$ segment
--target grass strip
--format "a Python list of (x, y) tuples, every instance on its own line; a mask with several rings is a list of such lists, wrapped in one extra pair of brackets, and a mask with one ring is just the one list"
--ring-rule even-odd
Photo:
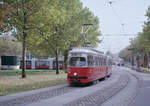
[[(43, 75), (54, 74), (52, 75), (56, 74), (56, 71), (55, 70), (26, 70), (26, 74), (29, 75)], [(0, 76), (20, 76), (22, 72), (21, 70), (0, 70)], [(64, 70), (61, 70), (58, 72), (63, 73), (64, 73)]]
[(65, 84), (66, 83), (66, 79), (55, 79), (57, 80), (52, 80), (48, 81), (38, 82), (30, 84), (24, 84), (20, 86), (19, 85), (17, 86), (1, 87), (0, 88), (0, 96), (5, 96), (11, 94), (17, 93), (25, 91), (33, 90), (43, 88), (54, 86), (61, 84)]
[(0, 78), (0, 96), (5, 96), (11, 94), (17, 93), (25, 91), (34, 90), (36, 89), (49, 87), (62, 84), (66, 83), (66, 74), (64, 73), (62, 73), (58, 75), (34, 75), (28, 76), (28, 77), (24, 79), (18, 78)]

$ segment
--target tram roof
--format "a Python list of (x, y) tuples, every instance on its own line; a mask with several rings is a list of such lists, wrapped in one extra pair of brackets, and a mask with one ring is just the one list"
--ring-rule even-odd
[(77, 47), (73, 48), (70, 52), (71, 53), (75, 52), (86, 53), (99, 54), (104, 55), (104, 53), (93, 48), (89, 47)]

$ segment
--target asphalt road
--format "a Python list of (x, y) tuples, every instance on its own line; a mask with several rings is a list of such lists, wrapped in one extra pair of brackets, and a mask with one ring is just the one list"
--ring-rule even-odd
[(150, 106), (150, 73), (145, 73), (137, 72), (128, 68), (120, 67), (121, 72), (122, 71), (125, 71), (129, 73), (130, 73), (130, 81), (126, 87), (118, 93), (112, 97), (113, 98), (107, 100), (107, 101), (100, 105), (98, 106)]
[(127, 72), (130, 70), (125, 68), (119, 67), (121, 68), (116, 68), (123, 73), (126, 72), (128, 73), (130, 79), (126, 87), (123, 87), (125, 88), (121, 90), (115, 95), (111, 98), (106, 101), (100, 105), (98, 106), (127, 106), (133, 101), (136, 96), (138, 92), (137, 88), (138, 84), (138, 78), (133, 75), (134, 74)]
[(142, 73), (137, 73), (140, 77), (139, 83), (137, 88), (138, 92), (137, 96), (135, 98), (131, 103), (129, 106), (150, 106), (150, 74), (146, 73), (148, 74)]

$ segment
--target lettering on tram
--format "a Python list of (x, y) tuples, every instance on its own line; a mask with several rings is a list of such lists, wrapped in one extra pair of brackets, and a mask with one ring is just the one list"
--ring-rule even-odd
[(77, 83), (84, 83), (82, 84), (88, 83), (95, 82), (93, 81), (99, 80), (106, 77), (111, 75), (112, 65), (112, 58), (105, 56), (103, 52), (96, 50), (92, 48), (85, 47), (81, 47), (79, 48), (74, 48), (69, 52), (69, 56), (68, 73), (68, 77), (67, 79), (68, 83), (72, 84)]

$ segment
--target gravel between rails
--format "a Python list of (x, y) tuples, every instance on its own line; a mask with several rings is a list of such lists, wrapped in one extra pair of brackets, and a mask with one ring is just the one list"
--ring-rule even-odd
[(76, 87), (72, 87), (68, 85), (67, 86), (60, 88), (49, 90), (41, 92), (36, 94), (32, 94), (32, 95), (22, 97), (13, 99), (6, 101), (4, 101), (0, 102), (0, 106), (23, 106), (29, 104), (33, 102), (38, 101), (45, 99), (51, 98), (56, 96), (61, 95), (65, 93), (70, 92), (74, 90), (80, 89), (82, 88)]
[(79, 98), (78, 100), (70, 102), (70, 103), (63, 105), (66, 106), (97, 106), (101, 104), (110, 98), (124, 88), (128, 84), (129, 80), (129, 75), (125, 74), (127, 75), (121, 75), (118, 81), (113, 84), (110, 85), (101, 90), (99, 90), (92, 94), (84, 97), (83, 98)]

